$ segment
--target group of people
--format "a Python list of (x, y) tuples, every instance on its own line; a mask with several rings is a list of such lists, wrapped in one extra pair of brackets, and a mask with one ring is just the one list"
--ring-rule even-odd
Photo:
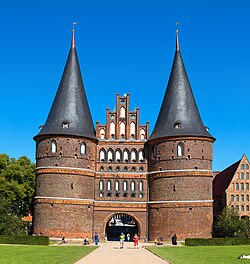
[[(125, 236), (123, 232), (122, 232), (119, 237), (120, 243), (120, 249), (123, 249), (124, 248)], [(134, 246), (134, 248), (138, 248), (139, 238), (137, 235), (137, 234), (136, 232), (133, 238)], [(127, 237), (127, 241), (130, 241), (130, 234), (128, 233), (126, 237)]]
[[(126, 235), (122, 232), (119, 237), (120, 243), (120, 249), (123, 249), (124, 247), (125, 238), (127, 238), (128, 243), (129, 242), (131, 237), (129, 233), (125, 236)], [(134, 248), (139, 248), (139, 238), (136, 232), (134, 236), (133, 235)], [(154, 243), (159, 246), (162, 245), (163, 245), (163, 238), (160, 238), (158, 241), (155, 237)], [(94, 241), (95, 245), (98, 245), (99, 241), (99, 237), (97, 233), (98, 232), (95, 232), (94, 237)], [(177, 245), (177, 237), (175, 233), (172, 237), (172, 245)], [(89, 245), (90, 243), (89, 237), (87, 236), (83, 241), (83, 245)], [(66, 243), (64, 236), (63, 235), (61, 242), (62, 243)]]

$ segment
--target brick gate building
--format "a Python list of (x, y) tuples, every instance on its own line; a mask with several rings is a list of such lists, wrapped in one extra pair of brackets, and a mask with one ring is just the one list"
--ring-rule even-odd
[(215, 139), (211, 136), (202, 122), (200, 116), (185, 69), (180, 52), (177, 31), (176, 38), (176, 50), (169, 81), (156, 124), (153, 132), (149, 136), (149, 124), (140, 124), (139, 117), (140, 109), (130, 110), (130, 94), (116, 95), (116, 107), (114, 111), (106, 110), (106, 124), (96, 123), (95, 130), (83, 84), (76, 50), (73, 31), (72, 42), (68, 58), (58, 90), (45, 124), (34, 138), (36, 142), (37, 177), (34, 216), (34, 233), (55, 237), (82, 238), (87, 236), (91, 237), (96, 230), (102, 240), (106, 236), (111, 238), (118, 235), (121, 230), (132, 234), (138, 232), (141, 239), (153, 240), (160, 237), (167, 241), (175, 232), (180, 240), (186, 237), (210, 237), (213, 217), (212, 212), (212, 145)]

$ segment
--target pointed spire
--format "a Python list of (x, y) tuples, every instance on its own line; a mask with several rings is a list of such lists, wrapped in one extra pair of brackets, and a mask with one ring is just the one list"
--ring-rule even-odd
[(76, 48), (75, 42), (75, 38), (74, 34), (75, 30), (74, 29), (74, 25), (78, 23), (77, 22), (73, 22), (72, 27), (72, 37), (71, 48)]
[(76, 48), (75, 43), (74, 30), (73, 28), (72, 33), (72, 37), (71, 48), (75, 48), (75, 46)]
[(178, 33), (178, 29), (176, 29), (176, 51), (177, 51), (181, 50), (179, 48), (179, 44)]
[(74, 36), (74, 32), (73, 30), (71, 47), (69, 53), (65, 68), (54, 100), (52, 106), (45, 124), (42, 128), (39, 133), (35, 138), (39, 136), (46, 135), (68, 135), (85, 137), (89, 138), (96, 139), (94, 127), (88, 103), (83, 84), (82, 79), (78, 58), (75, 46)]
[(178, 30), (176, 32), (176, 50), (173, 63), (171, 72), (168, 84), (165, 94), (158, 117), (156, 124), (152, 133), (149, 140), (165, 137), (182, 136), (199, 136), (204, 137), (213, 138), (208, 132), (206, 128), (203, 124), (195, 101), (193, 94), (179, 49)]

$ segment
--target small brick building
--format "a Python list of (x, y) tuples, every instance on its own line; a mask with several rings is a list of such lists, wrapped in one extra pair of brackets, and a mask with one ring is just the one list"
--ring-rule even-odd
[(250, 171), (249, 167), (250, 165), (247, 156), (244, 154), (240, 160), (231, 165), (221, 172), (217, 174), (214, 178), (213, 183), (213, 188), (214, 210), (214, 216), (215, 218), (222, 212), (223, 208), (228, 207), (234, 209), (238, 211), (240, 216), (243, 217), (245, 216), (250, 217), (250, 207), (249, 209), (250, 201), (250, 190), (249, 186), (250, 182), (249, 175)]
[(72, 42), (68, 58), (58, 90), (45, 124), (34, 138), (36, 142), (37, 177), (34, 216), (34, 233), (53, 237), (82, 238), (87, 236), (92, 237), (94, 232), (98, 232), (100, 238), (117, 239), (121, 231), (132, 236), (137, 232), (141, 240), (153, 240), (161, 237), (167, 241), (175, 232), (180, 240), (189, 237), (210, 237), (213, 217), (212, 182), (212, 146), (214, 139), (203, 124), (198, 111), (180, 52), (177, 31), (176, 38), (176, 51), (166, 93), (153, 132), (149, 136), (149, 123), (141, 124), (139, 119), (140, 109), (130, 110), (130, 94), (116, 95), (116, 107), (114, 111), (106, 110), (106, 124), (96, 123), (96, 130), (94, 127), (83, 84), (76, 50), (73, 31)]

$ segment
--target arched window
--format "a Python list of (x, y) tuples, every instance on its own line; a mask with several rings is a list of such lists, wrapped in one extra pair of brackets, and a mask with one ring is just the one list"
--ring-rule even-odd
[(184, 154), (184, 144), (183, 143), (179, 143), (177, 146), (177, 156), (183, 156)]
[(246, 183), (246, 190), (249, 190), (249, 183)]
[(52, 153), (56, 153), (57, 151), (57, 145), (55, 140), (52, 140), (51, 143), (51, 151)]
[(236, 201), (239, 201), (239, 195), (236, 195)]
[(100, 137), (101, 139), (105, 139), (105, 131), (106, 130), (102, 129), (100, 131)]
[(135, 123), (133, 122), (131, 122), (130, 127), (130, 136), (133, 137), (135, 136)]
[(246, 172), (246, 179), (249, 179), (249, 172)]
[(125, 118), (125, 109), (126, 108), (122, 107), (120, 109), (120, 116), (121, 118)]
[(122, 161), (121, 160), (121, 152), (118, 148), (115, 153), (115, 160), (118, 162)]
[(108, 171), (112, 171), (112, 166), (109, 166), (108, 169)]
[(244, 179), (244, 173), (242, 171), (240, 179)]
[(244, 211), (244, 205), (241, 205), (241, 211)]
[(123, 190), (126, 191), (127, 191), (127, 181), (124, 181), (123, 184)]
[(120, 134), (121, 138), (124, 138), (125, 132), (125, 124), (126, 123), (122, 122), (120, 124)]
[(234, 200), (234, 195), (231, 195), (231, 202), (235, 201)]
[(241, 190), (244, 190), (244, 183), (241, 183), (240, 186), (241, 186)]
[(105, 161), (105, 158), (106, 154), (104, 149), (101, 149), (99, 155), (99, 160), (101, 161)]
[(157, 150), (156, 146), (154, 145), (152, 148), (152, 158), (156, 158)]
[(135, 182), (133, 180), (131, 183), (131, 191), (135, 191)]
[(82, 154), (86, 154), (86, 144), (87, 143), (83, 142), (80, 147), (80, 153)]
[(116, 123), (112, 122), (110, 124), (110, 132), (111, 138), (113, 138), (115, 134), (115, 124)]
[(104, 171), (104, 167), (102, 165), (100, 168), (100, 171)]
[(99, 190), (102, 191), (104, 187), (104, 185), (103, 180), (100, 180), (99, 183)]
[(108, 150), (108, 161), (111, 162), (113, 161), (113, 151), (112, 150)]
[(232, 205), (231, 204), (231, 209), (234, 210), (234, 206)]
[(127, 173), (128, 169), (125, 165), (124, 170), (125, 173), (126, 171)]
[(129, 157), (128, 150), (124, 150), (123, 156), (123, 160), (124, 162), (128, 162), (129, 161)]
[(107, 190), (110, 191), (111, 191), (111, 181), (109, 179), (107, 182)]
[(144, 170), (145, 169), (141, 166), (139, 169), (140, 172), (143, 172)]
[(237, 182), (235, 185), (235, 190), (239, 190), (239, 184)]
[(235, 209), (238, 211), (239, 211), (239, 205), (236, 205)]
[(241, 164), (241, 169), (244, 170), (244, 164)]
[(249, 169), (249, 165), (247, 163), (245, 166), (245, 169)]
[(246, 195), (246, 201), (249, 201), (249, 195)]
[(249, 205), (246, 206), (246, 211), (249, 211)]
[(143, 150), (140, 150), (139, 153), (139, 161), (142, 162), (143, 162), (144, 158), (144, 154)]
[(115, 191), (119, 191), (119, 181), (115, 181)]
[(137, 160), (137, 155), (136, 150), (133, 149), (131, 153), (131, 160), (132, 162), (136, 162)]
[(145, 139), (145, 131), (146, 130), (142, 129), (140, 131), (140, 139), (143, 140)]
[(141, 180), (139, 183), (139, 191), (142, 192), (143, 190), (143, 182)]
[(133, 166), (131, 169), (132, 172), (135, 172), (136, 170), (137, 169)]
[(241, 201), (244, 201), (244, 195), (241, 195)]

